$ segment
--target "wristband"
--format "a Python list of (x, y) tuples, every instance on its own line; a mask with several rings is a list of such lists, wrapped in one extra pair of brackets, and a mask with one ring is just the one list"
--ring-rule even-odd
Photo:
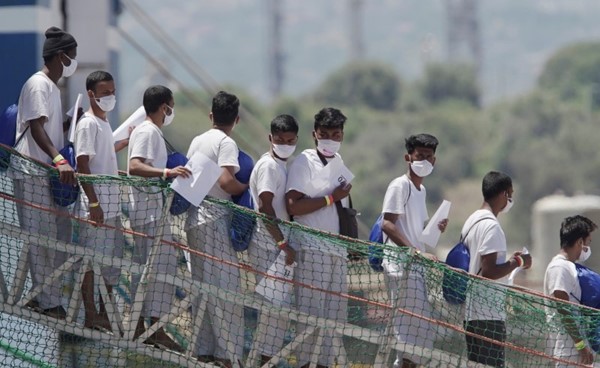
[(65, 158), (60, 154), (59, 154), (53, 158), (53, 163), (59, 165), (58, 162), (65, 160)]
[(59, 166), (67, 164), (69, 164), (69, 163), (66, 159), (62, 158), (64, 159), (58, 161), (54, 163), (56, 165), (54, 166)]
[(282, 240), (277, 242), (277, 247), (280, 249), (284, 249), (286, 248), (288, 244), (286, 240)]
[(169, 176), (170, 170), (166, 168), (163, 171), (162, 179), (166, 180)]
[(326, 202), (326, 206), (329, 206), (333, 204), (334, 203), (333, 196), (331, 195), (329, 195), (324, 197)]
[(92, 208), (98, 207), (100, 206), (99, 202), (91, 202), (93, 203), (89, 203), (89, 207)]
[(520, 256), (516, 256), (515, 259), (517, 261), (518, 267), (522, 267), (524, 264), (525, 263), (523, 258), (519, 255)]
[(575, 344), (575, 347), (577, 351), (579, 351), (583, 350), (586, 346), (585, 340), (582, 339), (582, 340)]

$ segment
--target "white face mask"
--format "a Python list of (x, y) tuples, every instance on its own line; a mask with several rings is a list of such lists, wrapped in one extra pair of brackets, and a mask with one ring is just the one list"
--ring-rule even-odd
[(413, 161), (411, 164), (411, 168), (414, 173), (418, 176), (421, 177), (425, 177), (429, 175), (430, 175), (434, 168), (432, 164), (427, 160), (423, 160), (421, 161)]
[(77, 60), (69, 58), (66, 54), (65, 55), (71, 62), (69, 66), (65, 66), (64, 63), (62, 64), (63, 68), (62, 77), (68, 77), (72, 76), (75, 72), (77, 68), (78, 64)]
[(581, 263), (582, 262), (586, 262), (584, 261), (588, 260), (591, 255), (592, 252), (590, 247), (588, 246), (583, 246), (582, 250), (579, 256), (577, 261)]
[(113, 110), (115, 106), (116, 102), (116, 96), (114, 95), (108, 95), (110, 96), (106, 96), (98, 98), (94, 97), (96, 103), (101, 110), (105, 112), (109, 112)]
[(508, 213), (513, 206), (514, 204), (514, 199), (512, 198), (508, 198), (506, 206), (499, 212), (504, 214)]
[(286, 159), (290, 157), (294, 152), (296, 148), (296, 145), (273, 144), (272, 144), (273, 149), (273, 153), (278, 157), (282, 159)]
[(165, 113), (165, 120), (164, 118), (163, 126), (167, 126), (171, 124), (172, 123), (175, 116), (174, 108), (171, 108), (171, 107), (167, 105), (168, 109), (169, 108), (171, 112), (170, 116)]
[(327, 157), (329, 157), (334, 156), (339, 150), (341, 146), (341, 142), (336, 141), (327, 139), (317, 139), (317, 148), (320, 153)]

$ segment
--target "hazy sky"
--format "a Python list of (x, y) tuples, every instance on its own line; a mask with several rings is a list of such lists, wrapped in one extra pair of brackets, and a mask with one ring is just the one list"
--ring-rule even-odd
[[(600, 13), (600, 3), (595, 0), (502, 0), (481, 0), (479, 4), (479, 17), (483, 49), (483, 77), (484, 93), (487, 101), (512, 96), (532, 87), (547, 57), (558, 48), (572, 41), (594, 39), (600, 37), (600, 26), (597, 20)], [(182, 1), (178, 0), (134, 0), (177, 42), (184, 47), (195, 61), (220, 83), (240, 85), (260, 100), (269, 101), (267, 66), (267, 2), (263, 0)], [(284, 94), (295, 96), (310, 92), (320, 84), (326, 75), (350, 60), (348, 0), (281, 0), (283, 4), (283, 46), (286, 56)], [(364, 5), (364, 35), (367, 59), (382, 60), (393, 66), (404, 79), (413, 80), (419, 76), (424, 64), (429, 61), (444, 61), (446, 56), (445, 29), (445, 0), (365, 0)], [(125, 41), (121, 41), (121, 76), (126, 108), (135, 105), (137, 97), (149, 83), (153, 69)], [(126, 9), (120, 17), (120, 26), (132, 35), (192, 88), (200, 88), (174, 59), (158, 45)]]

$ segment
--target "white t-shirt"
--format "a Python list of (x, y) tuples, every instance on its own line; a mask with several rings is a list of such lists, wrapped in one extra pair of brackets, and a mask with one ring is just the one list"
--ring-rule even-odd
[[(88, 112), (86, 112), (76, 126), (74, 147), (77, 157), (85, 155), (89, 157), (89, 166), (91, 174), (96, 175), (118, 175), (118, 167), (114, 145), (114, 141), (111, 127), (109, 122), (101, 119)], [(120, 215), (120, 191), (117, 185), (100, 184), (93, 187), (107, 219)], [(80, 199), (80, 216), (87, 217), (89, 214), (88, 206), (89, 202), (85, 193), (82, 189)]]
[[(188, 159), (192, 157), (194, 153), (199, 152), (205, 155), (220, 167), (233, 166), (236, 174), (239, 170), (238, 158), (239, 152), (237, 145), (233, 139), (226, 135), (223, 131), (214, 128), (194, 138), (190, 145), (187, 155)], [(208, 194), (213, 197), (226, 200), (231, 200), (231, 195), (224, 191), (217, 182), (211, 189)]]
[[(544, 280), (544, 294), (552, 296), (555, 291), (563, 291), (568, 294), (570, 302), (576, 303), (580, 303), (582, 293), (578, 278), (575, 264), (567, 259), (564, 255), (560, 254), (554, 257), (547, 267)], [(578, 354), (573, 340), (565, 331), (555, 336), (554, 353), (555, 356), (570, 356)], [(548, 321), (557, 324), (561, 324), (559, 313), (553, 308), (546, 308)]]
[[(20, 137), (26, 129), (29, 121), (37, 119), (41, 117), (47, 117), (44, 128), (54, 147), (59, 150), (64, 147), (63, 118), (60, 90), (56, 84), (44, 73), (40, 71), (31, 76), (26, 82), (22, 88), (18, 103), (16, 139)], [(36, 143), (31, 134), (31, 128), (29, 128), (15, 149), (21, 153), (45, 163), (49, 163), (53, 161)]]
[[(425, 245), (417, 239), (422, 232), (429, 217), (428, 216), (426, 205), (426, 189), (422, 184), (418, 190), (406, 174), (393, 180), (389, 185), (386, 191), (383, 204), (382, 213), (389, 213), (398, 215), (395, 225), (399, 231), (405, 235), (405, 236), (417, 250), (425, 252)], [(388, 239), (387, 244), (396, 244), (390, 239)]]
[[(507, 248), (505, 235), (497, 219), (492, 212), (486, 209), (481, 209), (474, 212), (466, 221), (461, 232), (462, 236), (467, 236), (464, 240), (469, 249), (470, 255), (469, 274), (481, 274), (481, 257), (488, 254), (497, 253), (496, 264), (506, 263), (506, 254)], [(505, 306), (505, 292), (502, 288), (494, 289), (490, 286), (475, 282), (467, 294), (466, 303), (466, 320), (498, 320), (502, 321), (506, 319)], [(508, 276), (493, 281), (502, 284), (506, 284)]]
[[(292, 190), (302, 193), (309, 198), (314, 198), (323, 197), (332, 193), (339, 184), (336, 180), (331, 180), (328, 185), (321, 188), (314, 188), (311, 184), (311, 180), (316, 177), (318, 171), (324, 168), (323, 164), (317, 153), (316, 149), (306, 149), (293, 161), (288, 171), (287, 186), (286, 193)], [(334, 204), (321, 208), (309, 214), (294, 216), (294, 221), (304, 225), (324, 231), (339, 234), (339, 219), (336, 206)], [(316, 245), (320, 251), (336, 255), (344, 256), (346, 251), (343, 247), (334, 245), (329, 242)], [(348, 197), (341, 200), (344, 207), (348, 207)], [(312, 244), (303, 244), (303, 246), (310, 248)]]
[[(168, 157), (166, 145), (162, 134), (160, 130), (155, 124), (148, 120), (146, 120), (132, 131), (129, 142), (128, 153), (128, 174), (129, 172), (129, 163), (132, 158), (141, 158), (145, 160), (145, 163), (156, 168), (165, 169)], [(137, 188), (132, 186), (130, 189), (130, 202), (129, 213), (131, 222), (134, 226), (138, 226), (159, 220), (162, 211), (163, 197), (162, 191), (157, 187), (141, 187)]]
[(273, 199), (272, 204), (277, 218), (282, 220), (289, 221), (290, 217), (286, 208), (285, 193), (287, 178), (287, 174), (286, 161), (274, 158), (270, 153), (264, 153), (255, 165), (251, 175), (249, 185), (252, 198), (254, 202), (255, 210), (259, 211), (259, 195), (265, 192), (269, 192), (273, 194)]

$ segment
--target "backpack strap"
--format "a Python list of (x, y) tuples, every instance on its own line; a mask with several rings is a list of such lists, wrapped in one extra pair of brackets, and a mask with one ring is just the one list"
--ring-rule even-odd
[(483, 217), (471, 225), (464, 236), (464, 238), (461, 233), (461, 235), (460, 242), (464, 242), (469, 233), (474, 227), (476, 224), (484, 220), (495, 220), (491, 217)]
[(15, 142), (14, 146), (13, 146), (15, 149), (24, 137), (30, 127), (30, 126), (28, 123), (27, 126), (25, 130), (23, 132), (18, 138)]

